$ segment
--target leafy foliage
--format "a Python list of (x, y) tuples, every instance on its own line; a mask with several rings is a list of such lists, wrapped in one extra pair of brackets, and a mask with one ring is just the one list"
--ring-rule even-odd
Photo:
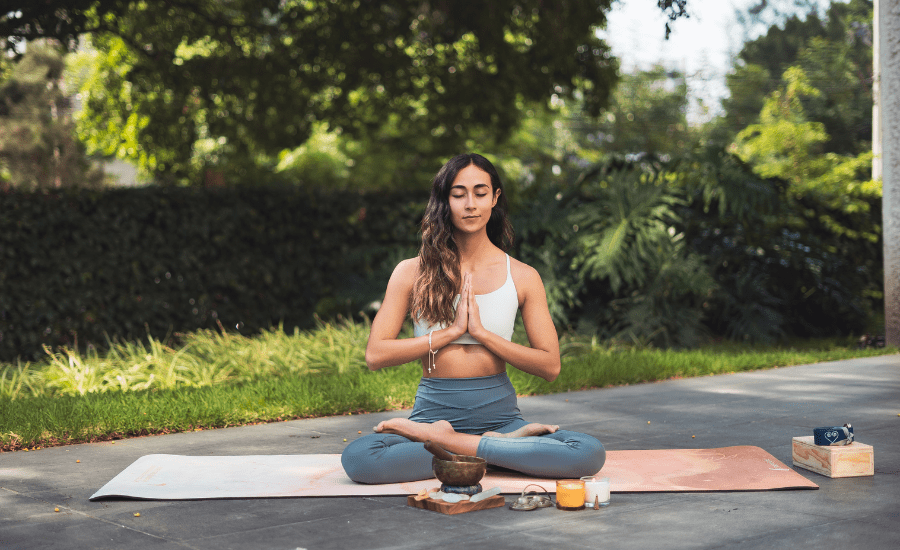
[(680, 347), (696, 345), (705, 331), (701, 323), (703, 298), (713, 289), (713, 282), (701, 260), (684, 246), (683, 236), (676, 231), (677, 214), (675, 207), (682, 201), (683, 193), (679, 192), (670, 172), (657, 163), (613, 160), (588, 169), (573, 186), (548, 189), (516, 225), (524, 227), (519, 251), (524, 260), (539, 269), (546, 286), (552, 314), (557, 323), (585, 332), (647, 345)]
[[(829, 138), (822, 123), (808, 121), (801, 101), (806, 97), (817, 98), (823, 96), (822, 92), (811, 86), (801, 67), (790, 67), (785, 74), (786, 88), (772, 93), (765, 103), (758, 124), (750, 125), (739, 133), (736, 149), (743, 158), (754, 165), (754, 169), (763, 177), (777, 177), (785, 179), (790, 185), (790, 196), (818, 195), (832, 206), (847, 215), (870, 212), (869, 198), (881, 196), (880, 185), (869, 178), (871, 166), (871, 150), (857, 156), (823, 153), (822, 146)], [(843, 226), (835, 217), (829, 215), (823, 219), (829, 231), (856, 239), (866, 239), (874, 243), (878, 238), (877, 231), (872, 229), (861, 231)]]
[[(46, 386), (46, 372), (55, 369), (46, 363), (0, 369), (0, 451), (147, 435), (339, 414), (393, 410), (412, 406), (422, 367), (413, 363), (372, 373), (362, 366), (366, 325), (342, 324), (290, 336), (271, 331), (254, 338), (234, 337), (227, 339), (198, 334), (195, 342), (203, 346), (213, 358), (231, 357), (243, 359), (238, 371), (206, 357), (195, 357), (197, 373), (209, 373), (212, 379), (230, 377), (224, 383), (210, 384), (199, 377), (166, 388), (160, 385), (147, 389), (111, 385), (103, 390), (76, 393)], [(782, 349), (722, 343), (699, 350), (641, 350), (599, 346), (588, 337), (567, 341), (569, 354), (563, 357), (562, 375), (551, 383), (512, 368), (509, 376), (520, 395), (555, 393), (563, 391), (741, 371), (896, 353), (894, 348), (856, 350), (849, 341), (803, 343)], [(334, 339), (354, 363), (331, 360), (320, 372), (299, 375), (293, 358), (299, 345), (315, 348), (330, 359), (337, 355), (328, 352), (328, 339)], [(121, 354), (114, 361), (74, 354), (86, 369), (95, 369), (106, 375), (116, 370), (129, 371), (132, 363), (146, 369), (146, 355)], [(168, 363), (174, 350), (159, 354), (160, 363)], [(254, 371), (258, 368), (267, 375), (259, 378)], [(15, 388), (30, 384), (30, 388), (17, 392)]]
[(28, 189), (80, 186), (85, 188), (102, 184), (102, 173), (91, 165), (84, 153), (84, 148), (75, 136), (75, 126), (71, 117), (71, 103), (62, 81), (65, 65), (63, 52), (49, 43), (34, 42), (18, 62), (3, 62), (9, 65), (0, 79), (0, 187), (11, 186)]
[(647, 165), (647, 170), (608, 170), (606, 166), (588, 173), (580, 190), (581, 203), (574, 211), (571, 219), (580, 232), (578, 250), (575, 260), (582, 276), (598, 279), (607, 278), (614, 293), (626, 286), (645, 284), (650, 273), (661, 266), (670, 252), (668, 245), (672, 239), (669, 228), (675, 220), (673, 207), (679, 201), (667, 187), (663, 177), (655, 166)]
[(871, 0), (852, 0), (848, 2), (832, 2), (824, 19), (812, 11), (803, 20), (795, 15), (786, 19), (782, 26), (772, 25), (764, 35), (745, 43), (738, 56), (733, 72), (726, 77), (730, 96), (723, 101), (725, 115), (722, 121), (729, 139), (749, 125), (758, 122), (765, 98), (777, 90), (785, 88), (789, 83), (783, 77), (790, 67), (800, 67), (809, 80), (809, 84), (824, 93), (804, 100), (803, 105), (810, 122), (821, 123), (828, 138), (822, 145), (824, 151), (855, 156), (870, 148), (871, 133), (872, 77), (872, 28), (873, 6)]
[(37, 365), (26, 362), (0, 368), (0, 399), (14, 400), (28, 397), (74, 395), (110, 392), (130, 392), (211, 386), (229, 382), (263, 380), (273, 377), (299, 377), (322, 374), (345, 375), (365, 369), (364, 351), (369, 329), (368, 323), (354, 323), (345, 320), (336, 324), (317, 322), (314, 330), (302, 331), (296, 329), (288, 335), (281, 326), (262, 331), (251, 338), (223, 330), (200, 330), (183, 335), (177, 347), (150, 336), (146, 344), (138, 342), (113, 342), (108, 349), (101, 352), (91, 346), (83, 353), (76, 349), (64, 347), (58, 351), (46, 350)]
[[(704, 256), (720, 288), (709, 303), (707, 322), (713, 333), (740, 339), (767, 342), (786, 335), (813, 336), (840, 334), (863, 330), (879, 296), (882, 283), (879, 219), (872, 219), (870, 212), (880, 212), (880, 197), (871, 194), (858, 197), (865, 208), (849, 214), (822, 193), (797, 194), (785, 180), (760, 178), (740, 158), (710, 146), (681, 166), (689, 192), (688, 204), (681, 213), (686, 240), (694, 250)], [(828, 228), (829, 220), (839, 219), (846, 232), (834, 232)], [(857, 234), (872, 234), (874, 239), (849, 237)]]
[[(91, 99), (79, 124), (95, 149), (135, 159), (172, 181), (197, 181), (200, 173), (222, 174), (248, 188), (188, 193), (142, 190), (109, 194), (11, 194), (1, 197), (0, 278), (0, 353), (40, 353), (41, 344), (69, 347), (111, 339), (226, 326), (256, 332), (283, 320), (286, 326), (310, 326), (314, 319), (376, 306), (392, 266), (416, 252), (415, 221), (421, 212), (425, 184), (447, 151), (461, 147), (491, 150), (505, 178), (519, 236), (516, 255), (542, 272), (554, 320), (560, 325), (606, 339), (656, 346), (692, 346), (708, 335), (763, 343), (793, 335), (844, 334), (862, 328), (881, 294), (880, 194), (867, 175), (867, 34), (870, 3), (859, 0), (831, 8), (826, 18), (793, 19), (743, 48), (719, 135), (696, 150), (684, 122), (685, 89), (679, 75), (659, 69), (622, 76), (605, 117), (593, 117), (611, 80), (596, 90), (579, 67), (614, 71), (616, 62), (577, 25), (558, 52), (545, 51), (559, 25), (578, 14), (600, 21), (608, 3), (492, 4), (482, 9), (498, 17), (460, 19), (474, 4), (267, 2), (159, 4), (97, 1), (86, 13), (97, 51), (79, 54), (80, 78)], [(261, 186), (261, 167), (307, 190)], [(545, 73), (537, 69), (571, 54), (576, 57)], [(165, 13), (145, 29), (138, 19)], [(738, 89), (749, 81), (757, 91)]]
[[(41, 356), (43, 345), (81, 349), (113, 342), (223, 326), (248, 335), (278, 324), (305, 329), (321, 318), (375, 309), (395, 263), (417, 253), (416, 224), (427, 197), (404, 190), (393, 194), (302, 190), (295, 186), (246, 186), (220, 189), (143, 188), (74, 193), (2, 193), (0, 201), (0, 358)], [(868, 212), (881, 211), (876, 197), (866, 198), (869, 210), (850, 213), (814, 194), (793, 196), (782, 180), (761, 178), (736, 157), (711, 147), (676, 162), (609, 161), (587, 171), (580, 180), (533, 186), (513, 216), (518, 238), (514, 255), (538, 269), (545, 283), (553, 317), (560, 326), (608, 338), (657, 346), (693, 346), (708, 333), (755, 341), (771, 340), (784, 335), (844, 334), (861, 329), (881, 289), (879, 243), (828, 230), (829, 218), (858, 233), (881, 234)]]
[(587, 173), (581, 188), (581, 204), (574, 210), (572, 218), (578, 228), (577, 249), (573, 264), (586, 279), (596, 284), (608, 285), (613, 297), (608, 303), (609, 310), (600, 315), (590, 308), (583, 311), (582, 325), (594, 318), (603, 332), (614, 338), (665, 347), (696, 347), (704, 333), (702, 303), (715, 286), (702, 260), (684, 246), (683, 234), (675, 227), (679, 220), (676, 208), (683, 200), (683, 195), (674, 184), (674, 174), (658, 164), (645, 162), (631, 165), (606, 165), (599, 170)]
[(766, 34), (745, 44), (727, 82), (732, 96), (723, 102), (726, 112), (710, 142), (734, 143), (727, 149), (748, 163), (777, 202), (766, 201), (756, 210), (733, 215), (719, 205), (712, 219), (693, 220), (686, 231), (695, 248), (707, 257), (718, 282), (729, 281), (730, 293), (717, 296), (717, 313), (711, 321), (716, 332), (739, 338), (768, 341), (784, 333), (808, 336), (861, 331), (882, 298), (881, 233), (881, 185), (871, 180), (871, 91), (872, 1), (852, 0), (846, 3), (832, 2), (824, 19), (812, 11), (803, 19), (792, 15), (782, 26), (772, 25)]
[(306, 328), (314, 324), (314, 315), (355, 314), (381, 296), (396, 253), (415, 254), (417, 217), (423, 211), (425, 197), (372, 195), (303, 191), (290, 185), (257, 188), (207, 190), (154, 187), (54, 194), (11, 192), (0, 194), (0, 356), (6, 360), (43, 354), (42, 346), (106, 346), (107, 339), (161, 338), (168, 333), (217, 328), (219, 323), (246, 335), (283, 322), (285, 326)]
[[(419, 0), (367, 1), (286, 1), (237, 0), (228, 4), (210, 0), (188, 3), (123, 2), (112, 6), (97, 0), (97, 6), (84, 12), (93, 45), (99, 53), (95, 70), (83, 92), (87, 97), (82, 127), (94, 149), (140, 161), (147, 170), (181, 181), (194, 181), (206, 165), (244, 167), (304, 144), (317, 122), (372, 141), (394, 139), (429, 159), (455, 152), (473, 135), (483, 130), (502, 139), (516, 126), (521, 102), (543, 101), (552, 94), (581, 97), (588, 111), (596, 115), (607, 102), (617, 64), (593, 29), (604, 24), (610, 0), (544, 3), (537, 0), (520, 1), (423, 3)], [(14, 30), (20, 28), (10, 19), (6, 21)]]
[[(785, 87), (774, 91), (765, 101), (758, 124), (752, 124), (739, 133), (735, 148), (760, 176), (781, 178), (785, 182), (783, 207), (776, 212), (777, 227), (768, 222), (769, 234), (759, 248), (781, 258), (769, 273), (784, 272), (786, 268), (802, 274), (793, 289), (794, 296), (784, 295), (788, 285), (772, 289), (773, 302), (805, 314), (798, 319), (801, 334), (821, 334), (835, 331), (822, 321), (859, 326), (872, 308), (871, 301), (881, 297), (880, 239), (881, 185), (870, 179), (871, 151), (850, 155), (826, 151), (829, 137), (824, 123), (809, 120), (806, 106), (822, 101), (827, 92), (814, 86), (800, 65), (788, 68), (783, 77)], [(805, 300), (817, 292), (825, 292), (828, 305)], [(844, 321), (833, 318), (839, 311)]]
[(682, 74), (658, 67), (621, 74), (608, 107), (599, 118), (590, 117), (579, 102), (557, 97), (552, 98), (548, 106), (530, 105), (524, 111), (521, 126), (509, 140), (493, 148), (494, 158), (517, 187), (523, 201), (532, 200), (537, 187), (548, 185), (562, 185), (575, 179), (583, 172), (609, 158), (631, 155), (635, 158), (673, 157), (689, 151), (694, 140), (686, 120), (687, 90)]
[(686, 117), (687, 99), (687, 87), (684, 75), (676, 71), (669, 71), (660, 65), (649, 70), (623, 74), (613, 94), (611, 104), (590, 135), (595, 146), (608, 153), (621, 154), (644, 154), (652, 157), (682, 153), (689, 149), (690, 139)]
[[(687, 0), (658, 0), (657, 5), (668, 17), (670, 21), (674, 21), (680, 17), (689, 17), (686, 11)], [(665, 38), (668, 39), (671, 32), (671, 28), (668, 21), (665, 26)]]
[(821, 122), (808, 122), (801, 101), (806, 97), (818, 97), (821, 93), (809, 84), (808, 79), (800, 67), (791, 67), (784, 75), (787, 85), (784, 90), (776, 90), (766, 100), (760, 114), (760, 122), (746, 127), (737, 136), (741, 156), (754, 164), (758, 172), (764, 177), (782, 177), (796, 186), (803, 186), (811, 175), (809, 172), (811, 156), (816, 155), (816, 150), (828, 137)]
[[(534, 207), (523, 212), (515, 225), (523, 227), (519, 255), (542, 273), (555, 322), (583, 332), (642, 345), (693, 346), (709, 335), (769, 344), (787, 336), (818, 336), (863, 331), (881, 288), (878, 222), (865, 213), (880, 211), (878, 196), (860, 196), (859, 201), (867, 206), (850, 215), (822, 194), (796, 195), (784, 180), (760, 177), (738, 157), (711, 145), (667, 163), (611, 161), (587, 172), (577, 185), (555, 187), (534, 198)], [(840, 218), (844, 232), (830, 231), (827, 224)], [(850, 237), (862, 233), (875, 235), (875, 240)]]

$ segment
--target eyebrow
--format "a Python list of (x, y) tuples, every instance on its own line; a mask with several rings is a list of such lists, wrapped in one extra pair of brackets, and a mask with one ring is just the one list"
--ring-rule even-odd
[[(490, 190), (490, 185), (483, 183), (481, 183), (474, 186), (474, 189), (483, 188), (481, 187), (486, 187)], [(460, 189), (464, 190), (468, 189), (465, 186), (461, 185), (455, 185), (451, 187), (451, 191), (456, 189)]]

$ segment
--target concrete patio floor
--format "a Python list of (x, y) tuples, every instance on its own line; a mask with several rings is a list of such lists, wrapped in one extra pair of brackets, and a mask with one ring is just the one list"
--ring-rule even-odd
[(875, 476), (833, 479), (794, 467), (800, 474), (818, 484), (821, 489), (754, 492), (613, 494), (611, 506), (599, 511), (565, 512), (552, 508), (520, 513), (505, 507), (452, 516), (408, 507), (401, 496), (173, 501), (87, 500), (93, 493), (138, 458), (147, 454), (226, 455), (340, 453), (344, 446), (384, 418), (407, 415), (408, 411), (324, 418), (60, 447), (0, 455), (0, 549), (96, 548), (211, 549), (251, 548), (272, 549), (416, 548), (473, 546), (495, 549), (554, 548), (812, 548), (824, 543), (853, 545), (868, 550), (900, 548), (900, 355), (887, 356), (533, 397), (519, 398), (520, 409), (528, 420), (552, 423), (599, 437), (608, 450), (760, 446), (792, 468), (791, 437), (812, 434), (812, 427), (852, 423), (859, 441), (875, 448)]

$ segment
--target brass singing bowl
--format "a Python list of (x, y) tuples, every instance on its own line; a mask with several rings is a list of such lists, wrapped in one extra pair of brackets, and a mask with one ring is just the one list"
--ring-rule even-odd
[(477, 485), (484, 476), (486, 471), (486, 462), (483, 458), (460, 455), (455, 455), (455, 460), (451, 461), (443, 460), (434, 456), (432, 462), (432, 466), (435, 476), (444, 484), (450, 486), (472, 486)]

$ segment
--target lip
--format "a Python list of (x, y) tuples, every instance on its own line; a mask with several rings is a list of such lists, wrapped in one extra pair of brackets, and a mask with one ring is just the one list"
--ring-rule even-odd
[(480, 217), (480, 215), (475, 215), (471, 216), (464, 216), (463, 219), (475, 219)]

